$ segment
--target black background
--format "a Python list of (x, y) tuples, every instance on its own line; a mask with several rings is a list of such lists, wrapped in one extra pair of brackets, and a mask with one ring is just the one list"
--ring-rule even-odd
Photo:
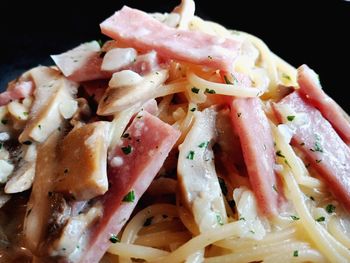
[[(196, 14), (204, 18), (218, 22), (230, 28), (249, 32), (263, 39), (274, 52), (295, 66), (306, 63), (319, 73), (324, 88), (349, 114), (350, 110), (349, 90), (350, 70), (349, 64), (350, 54), (350, 2), (333, 0), (325, 1), (249, 1), (245, 0), (225, 1), (220, 0), (210, 1), (196, 0)], [(105, 1), (101, 0), (85, 1), (6, 1), (0, 2), (0, 88), (5, 88), (8, 81), (14, 78), (21, 72), (39, 64), (50, 64), (49, 55), (62, 52), (84, 41), (102, 38), (99, 32), (99, 23), (122, 7), (124, 4), (151, 12), (170, 12), (180, 1), (172, 0)]]

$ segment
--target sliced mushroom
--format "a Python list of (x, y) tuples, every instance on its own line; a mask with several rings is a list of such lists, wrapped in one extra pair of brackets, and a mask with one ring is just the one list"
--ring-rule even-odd
[(11, 177), (8, 181), (5, 186), (5, 193), (10, 194), (22, 192), (31, 188), (34, 179), (35, 171), (35, 162), (28, 162), (24, 161), (16, 171), (14, 171)]
[(31, 74), (36, 87), (34, 95), (35, 99), (29, 115), (29, 120), (24, 130), (19, 137), (19, 141), (22, 142), (30, 140), (34, 140), (38, 142), (42, 142), (46, 140), (49, 135), (55, 130), (60, 127), (64, 119), (61, 115), (59, 106), (67, 101), (71, 101), (77, 91), (77, 84), (66, 79), (59, 71), (46, 67), (39, 67), (32, 70)]
[(118, 88), (113, 88), (109, 87), (106, 91), (102, 99), (99, 104), (97, 112), (100, 115), (111, 115), (115, 113), (131, 107), (139, 102), (140, 104), (152, 98), (154, 98), (155, 92), (161, 84), (165, 82), (168, 76), (168, 70), (160, 70), (162, 71), (157, 71), (145, 76), (142, 81), (134, 85), (123, 86)]
[(200, 231), (203, 232), (214, 228), (227, 222), (227, 217), (222, 194), (215, 168), (214, 155), (212, 148), (213, 143), (217, 136), (216, 131), (216, 119), (217, 113), (213, 108), (209, 108), (201, 112), (194, 113), (195, 120), (193, 125), (184, 142), (179, 146), (178, 173), (179, 184), (183, 194), (183, 198), (188, 208), (192, 213)]
[(35, 173), (35, 178), (30, 198), (27, 206), (27, 210), (25, 219), (23, 232), (25, 237), (25, 246), (34, 253), (39, 253), (40, 248), (39, 246), (46, 233), (46, 229), (50, 211), (50, 200), (47, 198), (53, 187), (53, 182), (56, 177), (58, 155), (57, 148), (58, 143), (61, 139), (61, 134), (56, 130), (44, 143), (39, 146), (38, 151)]
[(109, 123), (101, 121), (99, 122), (94, 122), (73, 130), (64, 138), (60, 153), (61, 160), (58, 170), (58, 177), (56, 181), (55, 191), (64, 193), (72, 196), (77, 200), (88, 200), (103, 194), (108, 190), (107, 169), (107, 153), (108, 141)]
[(67, 222), (61, 231), (60, 235), (51, 245), (49, 252), (51, 256), (68, 256), (76, 250), (79, 250), (79, 242), (81, 237), (91, 224), (96, 220), (102, 215), (102, 206), (95, 206), (91, 208), (87, 213), (82, 213), (76, 216), (69, 218)]

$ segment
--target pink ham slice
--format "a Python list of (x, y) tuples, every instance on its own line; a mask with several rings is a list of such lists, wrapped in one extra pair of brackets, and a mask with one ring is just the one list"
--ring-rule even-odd
[(249, 98), (247, 99), (234, 99), (231, 105), (231, 119), (240, 139), (244, 160), (247, 168), (249, 179), (261, 211), (265, 216), (272, 216), (277, 214), (279, 203), (281, 199), (277, 191), (276, 192), (278, 184), (274, 170), (275, 164), (275, 156), (274, 145), (271, 130), (266, 116), (263, 110), (259, 98)]
[(100, 25), (102, 33), (116, 40), (124, 42), (137, 49), (145, 51), (155, 50), (158, 54), (164, 58), (168, 58), (175, 59), (197, 64), (205, 65), (209, 67), (230, 71), (231, 73), (234, 60), (238, 54), (240, 43), (234, 40), (222, 38), (196, 31), (181, 30), (169, 27), (158, 21), (147, 14), (141, 11), (124, 6), (122, 9), (106, 20)]
[(0, 106), (6, 105), (12, 101), (20, 99), (23, 99), (29, 96), (33, 93), (34, 89), (34, 85), (32, 81), (21, 81), (16, 83), (15, 83), (13, 87), (4, 92), (0, 93)]
[[(294, 92), (281, 100), (278, 104), (274, 105), (274, 109), (282, 122), (286, 122), (295, 132), (292, 138), (292, 144), (303, 152), (310, 163), (326, 181), (331, 190), (340, 202), (344, 204), (350, 210), (350, 150), (326, 119), (322, 116), (320, 112), (301, 98), (298, 92)], [(291, 108), (297, 115), (293, 121), (289, 121), (282, 117), (281, 109), (280, 105)], [(300, 116), (301, 120), (297, 120)]]
[(311, 103), (315, 107), (319, 110), (322, 114), (332, 125), (346, 144), (350, 145), (350, 124), (349, 120), (345, 116), (345, 114), (338, 104), (323, 91), (317, 76), (315, 72), (306, 65), (302, 65), (302, 66), (298, 68), (298, 83), (300, 87), (299, 93)]
[(57, 66), (67, 78), (78, 82), (109, 78), (112, 74), (108, 72), (101, 71), (102, 58), (101, 53), (100, 47), (96, 40), (91, 42), (84, 43), (73, 49), (58, 55), (52, 55), (51, 58), (53, 59)]
[[(134, 120), (126, 132), (129, 136), (123, 139), (122, 144), (115, 149), (114, 158), (120, 158), (117, 162), (111, 161), (108, 173), (109, 179), (109, 189), (102, 199), (104, 209), (104, 213), (101, 219), (92, 231), (87, 247), (82, 253), (79, 262), (89, 263), (98, 262), (109, 247), (111, 235), (118, 234), (130, 216), (140, 198), (152, 181), (163, 164), (168, 154), (181, 133), (152, 115), (146, 112), (142, 112)], [(133, 190), (136, 199), (132, 202), (126, 202), (122, 199)]]

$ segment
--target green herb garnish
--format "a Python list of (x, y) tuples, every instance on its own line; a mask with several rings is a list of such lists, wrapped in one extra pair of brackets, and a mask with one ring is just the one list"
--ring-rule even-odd
[(123, 147), (120, 149), (124, 152), (123, 153), (127, 155), (131, 153), (132, 152), (132, 148), (129, 144), (128, 146)]
[(126, 202), (134, 202), (135, 198), (135, 194), (134, 190), (131, 190), (125, 197), (124, 195), (123, 201)]

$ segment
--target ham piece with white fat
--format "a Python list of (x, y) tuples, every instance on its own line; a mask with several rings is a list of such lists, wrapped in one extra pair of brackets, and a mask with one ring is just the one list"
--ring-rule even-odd
[(307, 65), (303, 65), (298, 68), (298, 83), (300, 87), (299, 94), (301, 95), (322, 113), (322, 114), (330, 123), (347, 145), (350, 145), (350, 122), (347, 118), (344, 112), (337, 103), (324, 92), (320, 84), (317, 74), (311, 69)]
[(65, 76), (71, 80), (79, 82), (106, 78), (110, 77), (112, 73), (101, 71), (102, 58), (100, 46), (97, 41), (91, 41), (93, 42), (84, 43), (73, 49), (58, 55), (52, 55), (51, 57), (62, 72)]
[(203, 65), (214, 68), (232, 72), (233, 63), (239, 52), (240, 42), (233, 40), (210, 35), (202, 32), (177, 29), (169, 27), (153, 18), (153, 17), (144, 12), (124, 6), (122, 9), (106, 20), (100, 25), (102, 33), (116, 40), (130, 45), (139, 50), (147, 51), (154, 50), (163, 58), (170, 58)]
[(259, 98), (249, 98), (245, 99), (235, 98), (231, 104), (231, 118), (240, 140), (245, 163), (248, 171), (249, 179), (261, 211), (265, 215), (269, 216), (273, 215), (277, 215), (280, 198), (277, 187), (278, 185), (276, 176), (274, 171), (275, 163), (275, 154), (272, 133), (266, 116), (263, 110)]
[(33, 93), (34, 87), (34, 85), (32, 81), (20, 81), (16, 83), (15, 83), (13, 87), (1, 93), (0, 94), (0, 106), (6, 105), (12, 101), (25, 98), (29, 96)]
[[(326, 182), (331, 190), (340, 202), (342, 202), (350, 210), (350, 149), (338, 135), (331, 125), (321, 114), (317, 109), (310, 105), (300, 96), (298, 92), (294, 92), (273, 106), (281, 122), (287, 124), (294, 132), (292, 139), (292, 145), (296, 147), (303, 152), (309, 162)], [(286, 109), (294, 114), (292, 119), (291, 115), (285, 116)]]
[(109, 181), (109, 189), (102, 199), (104, 210), (103, 214), (100, 220), (93, 228), (88, 238), (88, 245), (80, 251), (78, 259), (76, 257), (73, 262), (98, 262), (102, 257), (110, 245), (110, 239), (112, 235), (117, 235), (129, 218), (138, 201), (150, 184), (162, 166), (168, 154), (179, 137), (180, 133), (169, 125), (163, 122), (156, 117), (144, 111), (135, 118), (130, 126), (124, 134), (121, 145), (117, 146), (111, 159), (108, 173)]

